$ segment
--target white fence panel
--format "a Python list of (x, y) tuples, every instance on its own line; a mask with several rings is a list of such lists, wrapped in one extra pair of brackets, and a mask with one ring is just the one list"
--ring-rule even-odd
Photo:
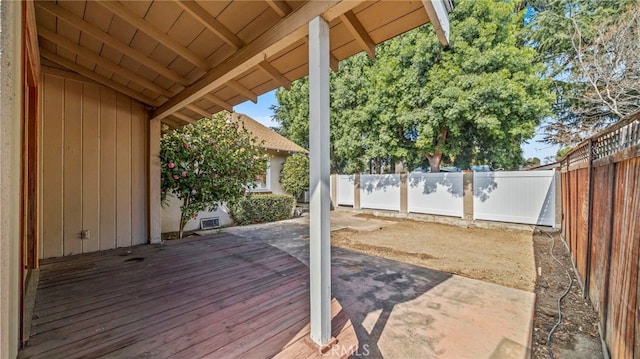
[(338, 175), (337, 178), (337, 205), (347, 205), (354, 206), (354, 185), (354, 175)]
[(407, 204), (408, 212), (450, 216), (463, 217), (463, 173), (410, 173), (408, 177), (407, 190)]
[(400, 174), (390, 174), (388, 175), (360, 175), (360, 204), (361, 208), (391, 210), (400, 211)]
[(517, 172), (474, 172), (474, 219), (488, 220), (537, 225), (553, 226), (555, 222), (555, 188), (554, 171), (521, 171)]

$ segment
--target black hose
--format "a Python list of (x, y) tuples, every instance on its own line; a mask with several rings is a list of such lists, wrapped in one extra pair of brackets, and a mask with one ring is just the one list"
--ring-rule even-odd
[[(554, 355), (552, 347), (552, 338), (553, 334), (562, 321), (563, 315), (561, 309), (561, 302), (563, 298), (567, 295), (572, 287), (573, 282), (572, 278), (568, 269), (565, 269), (567, 276), (569, 280), (569, 284), (562, 296), (558, 298), (557, 302), (558, 314), (558, 319), (557, 321), (550, 331), (547, 338), (547, 347), (550, 359), (554, 359)], [(562, 262), (561, 262), (554, 256), (553, 251), (555, 243), (555, 239), (550, 234), (545, 232), (548, 235), (552, 242), (550, 252), (552, 258), (561, 266), (563, 266)]]

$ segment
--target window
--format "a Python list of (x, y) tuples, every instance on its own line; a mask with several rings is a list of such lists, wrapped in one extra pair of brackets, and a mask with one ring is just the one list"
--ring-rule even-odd
[(267, 162), (267, 167), (266, 171), (263, 175), (256, 179), (255, 183), (255, 187), (252, 192), (267, 192), (271, 191), (270, 184), (271, 180), (270, 179), (271, 166), (270, 162), (271, 161)]

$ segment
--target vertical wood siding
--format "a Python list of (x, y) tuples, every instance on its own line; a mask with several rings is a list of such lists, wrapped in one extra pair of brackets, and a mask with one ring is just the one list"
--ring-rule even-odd
[(640, 313), (638, 309), (640, 290), (640, 277), (639, 273), (640, 251), (640, 113), (624, 120), (581, 144), (563, 160), (562, 180), (563, 196), (563, 234), (569, 248), (583, 287), (598, 313), (605, 341), (611, 358), (640, 358)]
[[(43, 213), (42, 217), (41, 258), (45, 258), (90, 252), (145, 243), (147, 238), (147, 147), (148, 121), (142, 104), (112, 90), (91, 82), (45, 73), (43, 77), (42, 94), (42, 197)], [(82, 230), (90, 230), (90, 238), (82, 240), (80, 234)]]

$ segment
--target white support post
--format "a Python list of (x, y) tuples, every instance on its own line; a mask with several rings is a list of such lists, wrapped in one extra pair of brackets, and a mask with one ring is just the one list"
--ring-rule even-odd
[(331, 279), (330, 224), (330, 199), (329, 105), (329, 28), (327, 23), (322, 17), (315, 17), (309, 24), (309, 112), (310, 116), (309, 131), (310, 157), (310, 188), (311, 192), (310, 205), (310, 298), (311, 340), (321, 347), (331, 340)]
[(149, 243), (154, 244), (162, 243), (161, 236), (161, 204), (160, 200), (161, 196), (161, 179), (160, 156), (161, 120), (151, 120), (149, 127), (149, 136), (148, 140), (149, 152), (149, 160), (148, 189), (149, 196), (148, 200), (149, 222)]

